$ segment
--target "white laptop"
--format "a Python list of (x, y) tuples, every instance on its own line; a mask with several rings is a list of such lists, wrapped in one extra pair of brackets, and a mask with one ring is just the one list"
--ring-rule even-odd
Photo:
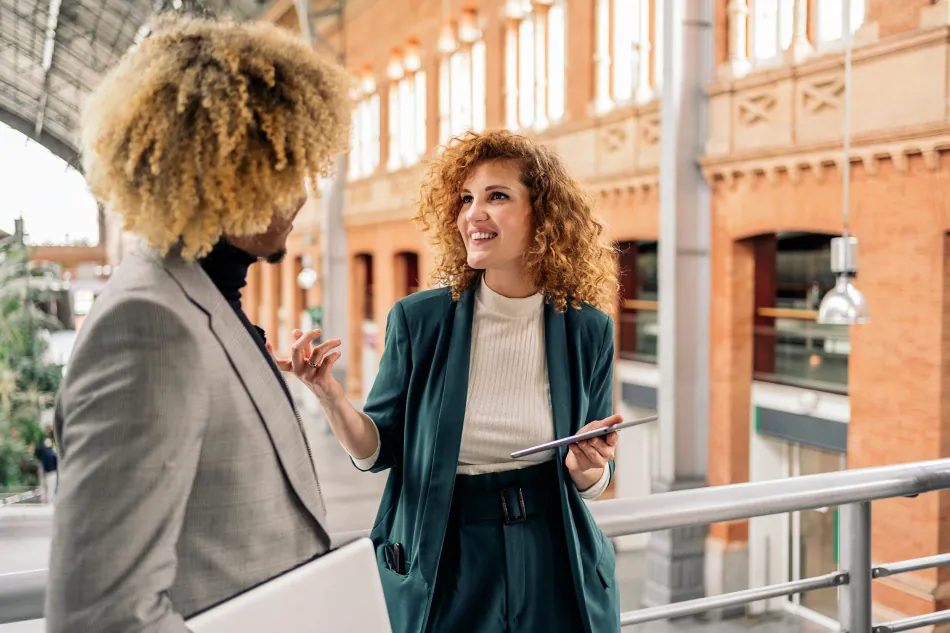
[(305, 564), (197, 615), (187, 621), (188, 628), (194, 633), (260, 633), (266, 631), (292, 631), (296, 633), (392, 633), (372, 542), (366, 538), (361, 538)]

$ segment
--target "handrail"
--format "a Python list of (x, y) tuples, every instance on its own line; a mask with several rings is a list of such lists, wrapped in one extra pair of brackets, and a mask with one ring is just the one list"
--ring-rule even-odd
[[(896, 497), (912, 497), (927, 492), (950, 489), (950, 458), (923, 462), (852, 470), (769, 481), (676, 491), (644, 497), (592, 502), (588, 504), (598, 526), (609, 536), (619, 536), (737, 520), (831, 506), (845, 506), (846, 514), (869, 517), (869, 501)], [(843, 569), (829, 575), (625, 613), (620, 617), (625, 624), (672, 618), (830, 586), (866, 586), (872, 577), (872, 568), (868, 562), (859, 583), (854, 580), (855, 569)], [(0, 576), (0, 623), (42, 618), (46, 578), (46, 569)], [(876, 626), (874, 632), (902, 631), (939, 622), (950, 622), (950, 610)], [(899, 573), (948, 564), (945, 557), (937, 556), (875, 567), (876, 574)], [(367, 535), (369, 531), (351, 531), (332, 535), (332, 542), (335, 547)], [(851, 538), (855, 541), (870, 539), (867, 520)], [(858, 608), (866, 608), (869, 618), (870, 604)]]

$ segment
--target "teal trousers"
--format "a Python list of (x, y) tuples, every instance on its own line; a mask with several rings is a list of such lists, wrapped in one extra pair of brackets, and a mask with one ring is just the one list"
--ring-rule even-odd
[(560, 505), (556, 465), (551, 462), (519, 470), (472, 476), (457, 476), (451, 513), (441, 555), (426, 633), (523, 633), (536, 631), (546, 633), (576, 633), (583, 630), (569, 563)]

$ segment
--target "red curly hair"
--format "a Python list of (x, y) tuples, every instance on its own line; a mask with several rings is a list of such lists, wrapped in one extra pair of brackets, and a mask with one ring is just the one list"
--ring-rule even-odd
[(535, 231), (532, 243), (525, 255), (525, 266), (539, 291), (557, 311), (564, 312), (569, 305), (578, 310), (584, 302), (609, 313), (616, 308), (619, 295), (616, 250), (605, 238), (604, 224), (594, 215), (592, 199), (568, 173), (560, 157), (548, 148), (525, 137), (506, 131), (493, 131), (481, 133), (470, 132), (450, 141), (441, 156), (431, 162), (420, 192), (419, 209), (415, 219), (426, 231), (435, 250), (436, 262), (433, 278), (438, 284), (450, 287), (455, 301), (481, 274), (468, 265), (465, 245), (457, 227), (457, 218), (462, 206), (461, 188), (476, 166), (486, 161), (514, 161), (520, 166), (521, 180), (530, 193)]

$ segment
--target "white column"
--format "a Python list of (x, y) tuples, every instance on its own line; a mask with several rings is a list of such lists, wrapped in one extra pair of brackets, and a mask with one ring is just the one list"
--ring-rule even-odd
[(509, 17), (506, 21), (505, 60), (506, 58), (505, 80), (506, 124), (508, 128), (514, 130), (519, 128), (519, 101), (518, 84), (519, 62), (518, 21)]
[[(706, 486), (708, 443), (710, 264), (710, 192), (700, 171), (699, 159), (708, 137), (708, 98), (704, 87), (712, 80), (714, 68), (713, 2), (664, 2), (664, 76), (661, 103), (659, 275), (659, 374), (658, 408), (660, 436), (659, 467), (652, 491), (661, 492)], [(652, 534), (647, 554), (648, 575), (644, 593), (644, 604), (655, 605), (704, 597), (705, 525)]]
[(595, 53), (594, 57), (595, 67), (595, 93), (594, 110), (598, 113), (606, 112), (612, 107), (611, 90), (611, 75), (610, 34), (611, 28), (610, 17), (612, 0), (597, 0), (595, 8)]
[(654, 90), (650, 83), (650, 54), (651, 50), (650, 33), (651, 20), (650, 7), (650, 0), (636, 0), (639, 5), (639, 29), (637, 47), (637, 83), (634, 98), (637, 103), (645, 103), (654, 97)]
[(794, 0), (793, 7), (793, 30), (791, 42), (785, 53), (786, 61), (793, 64), (799, 63), (804, 60), (814, 52), (814, 48), (808, 39), (807, 32), (808, 8), (808, 0)]
[(534, 7), (533, 18), (535, 22), (533, 31), (535, 52), (535, 116), (534, 127), (539, 130), (546, 128), (548, 123), (547, 94), (547, 81), (549, 69), (547, 63), (547, 28), (548, 6), (539, 4)]
[(747, 52), (748, 40), (748, 24), (749, 8), (746, 0), (730, 0), (727, 8), (728, 30), (728, 57), (725, 72), (730, 77), (741, 77), (749, 72), (751, 65)]

